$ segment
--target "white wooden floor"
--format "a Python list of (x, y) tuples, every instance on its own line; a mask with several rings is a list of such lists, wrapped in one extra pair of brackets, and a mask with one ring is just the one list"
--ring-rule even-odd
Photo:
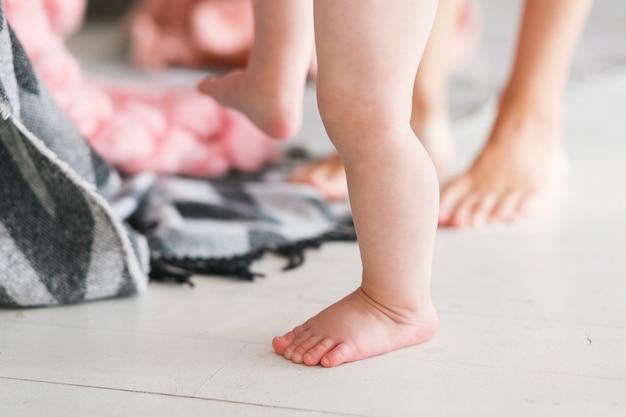
[[(353, 244), (328, 244), (319, 251), (310, 251), (305, 266), (289, 273), (281, 273), (282, 260), (269, 257), (255, 266), (268, 276), (253, 283), (216, 278), (195, 278), (196, 288), (152, 283), (147, 294), (137, 297), (59, 308), (24, 310), (0, 310), (0, 417), (27, 416), (226, 416), (293, 417), (314, 416), (446, 417), (455, 416), (626, 416), (626, 158), (626, 72), (614, 71), (577, 84), (568, 97), (566, 141), (574, 172), (559, 207), (543, 216), (511, 226), (499, 226), (477, 231), (439, 230), (434, 267), (433, 294), (440, 313), (441, 327), (433, 342), (334, 369), (309, 368), (292, 364), (271, 352), (270, 338), (287, 330), (356, 287), (359, 276), (358, 248)], [(467, 162), (488, 129), (489, 109), (454, 126)]]

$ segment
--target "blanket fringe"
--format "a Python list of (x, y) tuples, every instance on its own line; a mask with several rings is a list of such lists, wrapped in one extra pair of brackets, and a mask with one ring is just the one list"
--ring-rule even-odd
[(242, 256), (208, 259), (184, 257), (166, 257), (162, 256), (151, 260), (151, 271), (149, 275), (152, 281), (168, 281), (172, 280), (180, 284), (185, 284), (193, 287), (194, 285), (191, 279), (192, 275), (215, 275), (231, 277), (251, 281), (258, 277), (262, 277), (265, 275), (251, 271), (252, 263), (269, 253), (287, 258), (287, 265), (282, 269), (285, 271), (297, 268), (305, 262), (305, 250), (310, 249), (318, 249), (324, 242), (339, 241), (356, 241), (356, 235), (353, 226), (342, 226), (319, 237), (293, 242), (289, 244), (275, 247), (262, 248)]

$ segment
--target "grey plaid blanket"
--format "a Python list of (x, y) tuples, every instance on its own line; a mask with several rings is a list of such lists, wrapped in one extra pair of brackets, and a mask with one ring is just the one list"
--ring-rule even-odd
[(123, 179), (95, 153), (59, 109), (34, 72), (19, 42), (4, 18), (3, 6), (0, 0), (0, 307), (26, 307), (66, 304), (133, 294), (146, 290), (149, 277), (161, 280), (170, 278), (187, 283), (192, 274), (223, 275), (251, 279), (255, 277), (250, 264), (265, 253), (271, 252), (287, 256), (289, 269), (302, 263), (304, 250), (330, 240), (350, 240), (355, 238), (348, 210), (330, 207), (310, 188), (260, 178), (234, 177), (213, 181), (187, 178), (158, 178), (150, 174)]

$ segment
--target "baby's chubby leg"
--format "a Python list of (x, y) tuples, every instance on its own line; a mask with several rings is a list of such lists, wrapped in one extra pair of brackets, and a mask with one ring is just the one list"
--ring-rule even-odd
[[(450, 170), (455, 154), (447, 106), (448, 82), (451, 65), (450, 51), (454, 49), (454, 44), (462, 33), (460, 22), (462, 15), (472, 6), (469, 0), (446, 0), (439, 2), (432, 30), (415, 78), (413, 89), (413, 108), (411, 123), (413, 130), (427, 150), (440, 176)], [(345, 198), (347, 194), (346, 180), (343, 165), (340, 156), (335, 154), (324, 159), (318, 160), (296, 169), (289, 179), (294, 182), (311, 184), (323, 193), (324, 197), (331, 200)]]
[(437, 328), (437, 317), (430, 296), (430, 277), (438, 207), (438, 187), (436, 174), (432, 162), (410, 127), (412, 87), (416, 70), (435, 14), (436, 2), (428, 0), (396, 0), (389, 2), (374, 0), (315, 0), (315, 28), (319, 61), (318, 84), (318, 101), (324, 124), (344, 163), (363, 267), (362, 284), (357, 290), (273, 342), (276, 352), (295, 362), (328, 367), (377, 355), (430, 340)]
[(291, 138), (300, 129), (302, 118), (302, 103), (306, 78), (310, 63), (313, 46), (313, 11), (312, 0), (254, 0), (255, 39), (247, 68), (243, 70), (234, 70), (222, 76), (208, 77), (199, 84), (199, 90), (212, 96), (223, 105), (234, 108), (242, 112), (258, 127), (270, 136), (279, 139)]

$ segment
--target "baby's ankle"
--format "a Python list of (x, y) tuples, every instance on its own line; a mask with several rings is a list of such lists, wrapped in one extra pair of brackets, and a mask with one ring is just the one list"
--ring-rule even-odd
[(301, 111), (294, 110), (300, 108), (297, 106), (295, 107), (286, 105), (278, 101), (279, 102), (267, 103), (266, 112), (266, 117), (263, 123), (262, 129), (273, 138), (278, 139), (289, 139), (295, 136), (301, 128), (302, 122), (302, 118)]
[(355, 291), (356, 294), (395, 322), (402, 324), (412, 324), (416, 319), (427, 318), (432, 318), (436, 321), (436, 312), (431, 298), (429, 293), (414, 297), (407, 297), (405, 293), (394, 296), (388, 293), (380, 293), (371, 287), (364, 284)]
[(302, 120), (302, 114), (303, 88), (294, 88), (283, 85), (278, 85), (273, 87), (271, 83), (263, 84), (256, 80), (248, 83), (248, 88), (252, 96), (251, 98), (256, 104), (258, 114), (262, 115), (258, 123), (262, 125), (258, 126), (272, 137), (276, 139), (287, 139), (296, 135), (301, 128)]

